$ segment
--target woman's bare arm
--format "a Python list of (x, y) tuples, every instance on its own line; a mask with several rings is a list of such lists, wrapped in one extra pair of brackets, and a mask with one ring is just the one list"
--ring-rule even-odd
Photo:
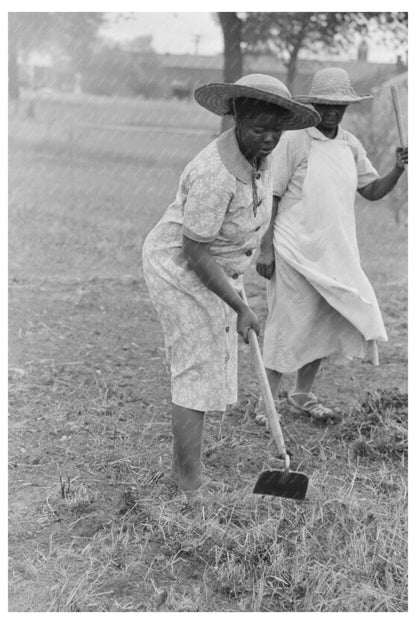
[(408, 147), (404, 148), (397, 148), (396, 153), (396, 162), (393, 168), (385, 175), (377, 179), (364, 187), (358, 189), (358, 192), (367, 200), (373, 201), (381, 199), (391, 191), (397, 183), (404, 171), (405, 166), (408, 162)]
[(273, 243), (273, 237), (274, 225), (277, 214), (280, 197), (274, 195), (273, 197), (272, 213), (270, 223), (262, 239), (260, 246), (260, 252), (257, 259), (256, 265), (256, 269), (259, 274), (267, 279), (272, 277), (275, 267), (275, 263)]

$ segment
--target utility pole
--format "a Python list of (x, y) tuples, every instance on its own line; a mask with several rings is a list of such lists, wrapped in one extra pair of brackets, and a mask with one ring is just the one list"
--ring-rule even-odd
[(198, 54), (199, 44), (201, 40), (202, 36), (199, 34), (195, 34), (194, 37), (194, 53), (197, 57)]

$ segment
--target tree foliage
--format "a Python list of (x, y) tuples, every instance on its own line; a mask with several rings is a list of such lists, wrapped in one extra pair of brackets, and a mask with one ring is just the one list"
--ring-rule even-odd
[(325, 51), (340, 52), (346, 49), (355, 42), (357, 33), (367, 36), (372, 30), (377, 29), (386, 36), (393, 35), (397, 43), (401, 43), (405, 40), (407, 27), (407, 13), (323, 12), (305, 12), (259, 13), (247, 13), (244, 22), (242, 38), (242, 52), (261, 53), (272, 53), (282, 60), (287, 69), (287, 80), (289, 89), (292, 85), (296, 74), (296, 64), (301, 51), (316, 53)]
[(27, 54), (34, 50), (49, 52), (70, 59), (75, 71), (79, 71), (88, 65), (97, 33), (104, 20), (104, 13), (73, 12), (59, 13), (39, 12), (33, 13), (25, 12), (9, 13), (9, 96), (15, 99), (18, 95), (18, 54)]
[[(252, 12), (228, 14), (236, 16), (241, 22), (239, 45), (241, 54), (272, 54), (282, 60), (287, 70), (287, 82), (290, 90), (296, 75), (297, 63), (300, 53), (305, 51), (315, 53), (327, 51), (338, 52), (344, 50), (354, 42), (357, 33), (367, 35), (376, 30), (392, 44), (403, 44), (407, 37), (407, 13), (363, 12)], [(226, 58), (229, 34), (225, 29), (219, 12), (218, 17), (223, 28)], [(236, 47), (239, 32), (235, 31), (232, 35)]]
[(84, 92), (102, 95), (111, 95), (116, 94), (124, 96), (134, 96), (139, 94), (145, 97), (162, 97), (163, 89), (158, 71), (160, 59), (151, 47), (146, 46), (144, 50), (139, 41), (135, 40), (126, 49), (115, 44), (105, 44), (98, 46), (91, 58), (89, 65), (84, 70), (82, 74), (82, 88)]
[(382, 32), (389, 32), (394, 34), (400, 43), (405, 40), (407, 24), (407, 13), (323, 12), (311, 12), (259, 13), (253, 12), (245, 14), (242, 43), (244, 50), (251, 52), (277, 52), (287, 58), (296, 50), (305, 49), (312, 52), (319, 52), (324, 49), (328, 49), (334, 52), (344, 50), (353, 42), (356, 34), (368, 35), (372, 29), (377, 28)]

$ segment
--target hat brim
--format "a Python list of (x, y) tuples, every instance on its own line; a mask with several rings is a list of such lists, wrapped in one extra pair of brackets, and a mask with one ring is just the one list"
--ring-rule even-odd
[(282, 130), (292, 130), (305, 128), (314, 126), (318, 124), (320, 120), (320, 116), (314, 109), (296, 101), (273, 93), (252, 87), (230, 83), (211, 83), (197, 88), (194, 93), (195, 100), (203, 107), (217, 115), (224, 116), (232, 114), (230, 107), (230, 101), (239, 98), (250, 98), (270, 103), (283, 108), (289, 111), (292, 114), (282, 122)]
[(300, 95), (298, 96), (294, 96), (295, 100), (303, 104), (328, 104), (343, 105), (347, 105), (360, 102), (369, 100), (373, 98), (373, 95), (342, 96), (327, 96), (329, 97), (322, 96)]

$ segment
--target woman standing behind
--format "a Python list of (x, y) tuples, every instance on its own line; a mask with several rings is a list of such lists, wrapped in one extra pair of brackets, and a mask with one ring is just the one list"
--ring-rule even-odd
[[(259, 274), (269, 279), (268, 292), (268, 312), (264, 340), (264, 360), (273, 394), (277, 399), (279, 384), (283, 373), (297, 372), (296, 385), (287, 402), (297, 411), (321, 420), (334, 418), (334, 411), (321, 403), (311, 391), (322, 360), (330, 357), (338, 361), (349, 361), (355, 358), (367, 359), (377, 366), (378, 362), (377, 341), (386, 341), (387, 337), (378, 304), (372, 287), (361, 267), (356, 235), (354, 204), (356, 191), (370, 201), (379, 200), (393, 189), (403, 172), (408, 159), (408, 148), (396, 148), (395, 162), (390, 172), (381, 178), (369, 160), (359, 140), (340, 126), (346, 107), (350, 104), (368, 99), (373, 96), (360, 96), (352, 89), (347, 72), (339, 68), (325, 68), (314, 75), (310, 94), (295, 99), (313, 105), (322, 118), (316, 127), (284, 135), (273, 156), (273, 210), (271, 223), (261, 243), (261, 250), (256, 267)], [(264, 408), (260, 401), (256, 420), (265, 424)]]
[(198, 103), (218, 115), (233, 114), (236, 125), (211, 143), (187, 165), (180, 179), (176, 197), (159, 222), (147, 236), (143, 249), (143, 270), (150, 294), (161, 321), (171, 373), (173, 450), (172, 477), (181, 491), (193, 492), (203, 485), (200, 458), (204, 412), (211, 410), (223, 410), (237, 399), (237, 333), (246, 341), (249, 328), (259, 332), (259, 325), (255, 314), (242, 300), (238, 292), (242, 284), (242, 277), (270, 221), (272, 196), (269, 156), (279, 141), (282, 131), (306, 127), (316, 124), (320, 117), (313, 109), (293, 101), (287, 88), (278, 80), (267, 75), (255, 74), (244, 77), (232, 84), (208, 84), (196, 90), (195, 97)]

